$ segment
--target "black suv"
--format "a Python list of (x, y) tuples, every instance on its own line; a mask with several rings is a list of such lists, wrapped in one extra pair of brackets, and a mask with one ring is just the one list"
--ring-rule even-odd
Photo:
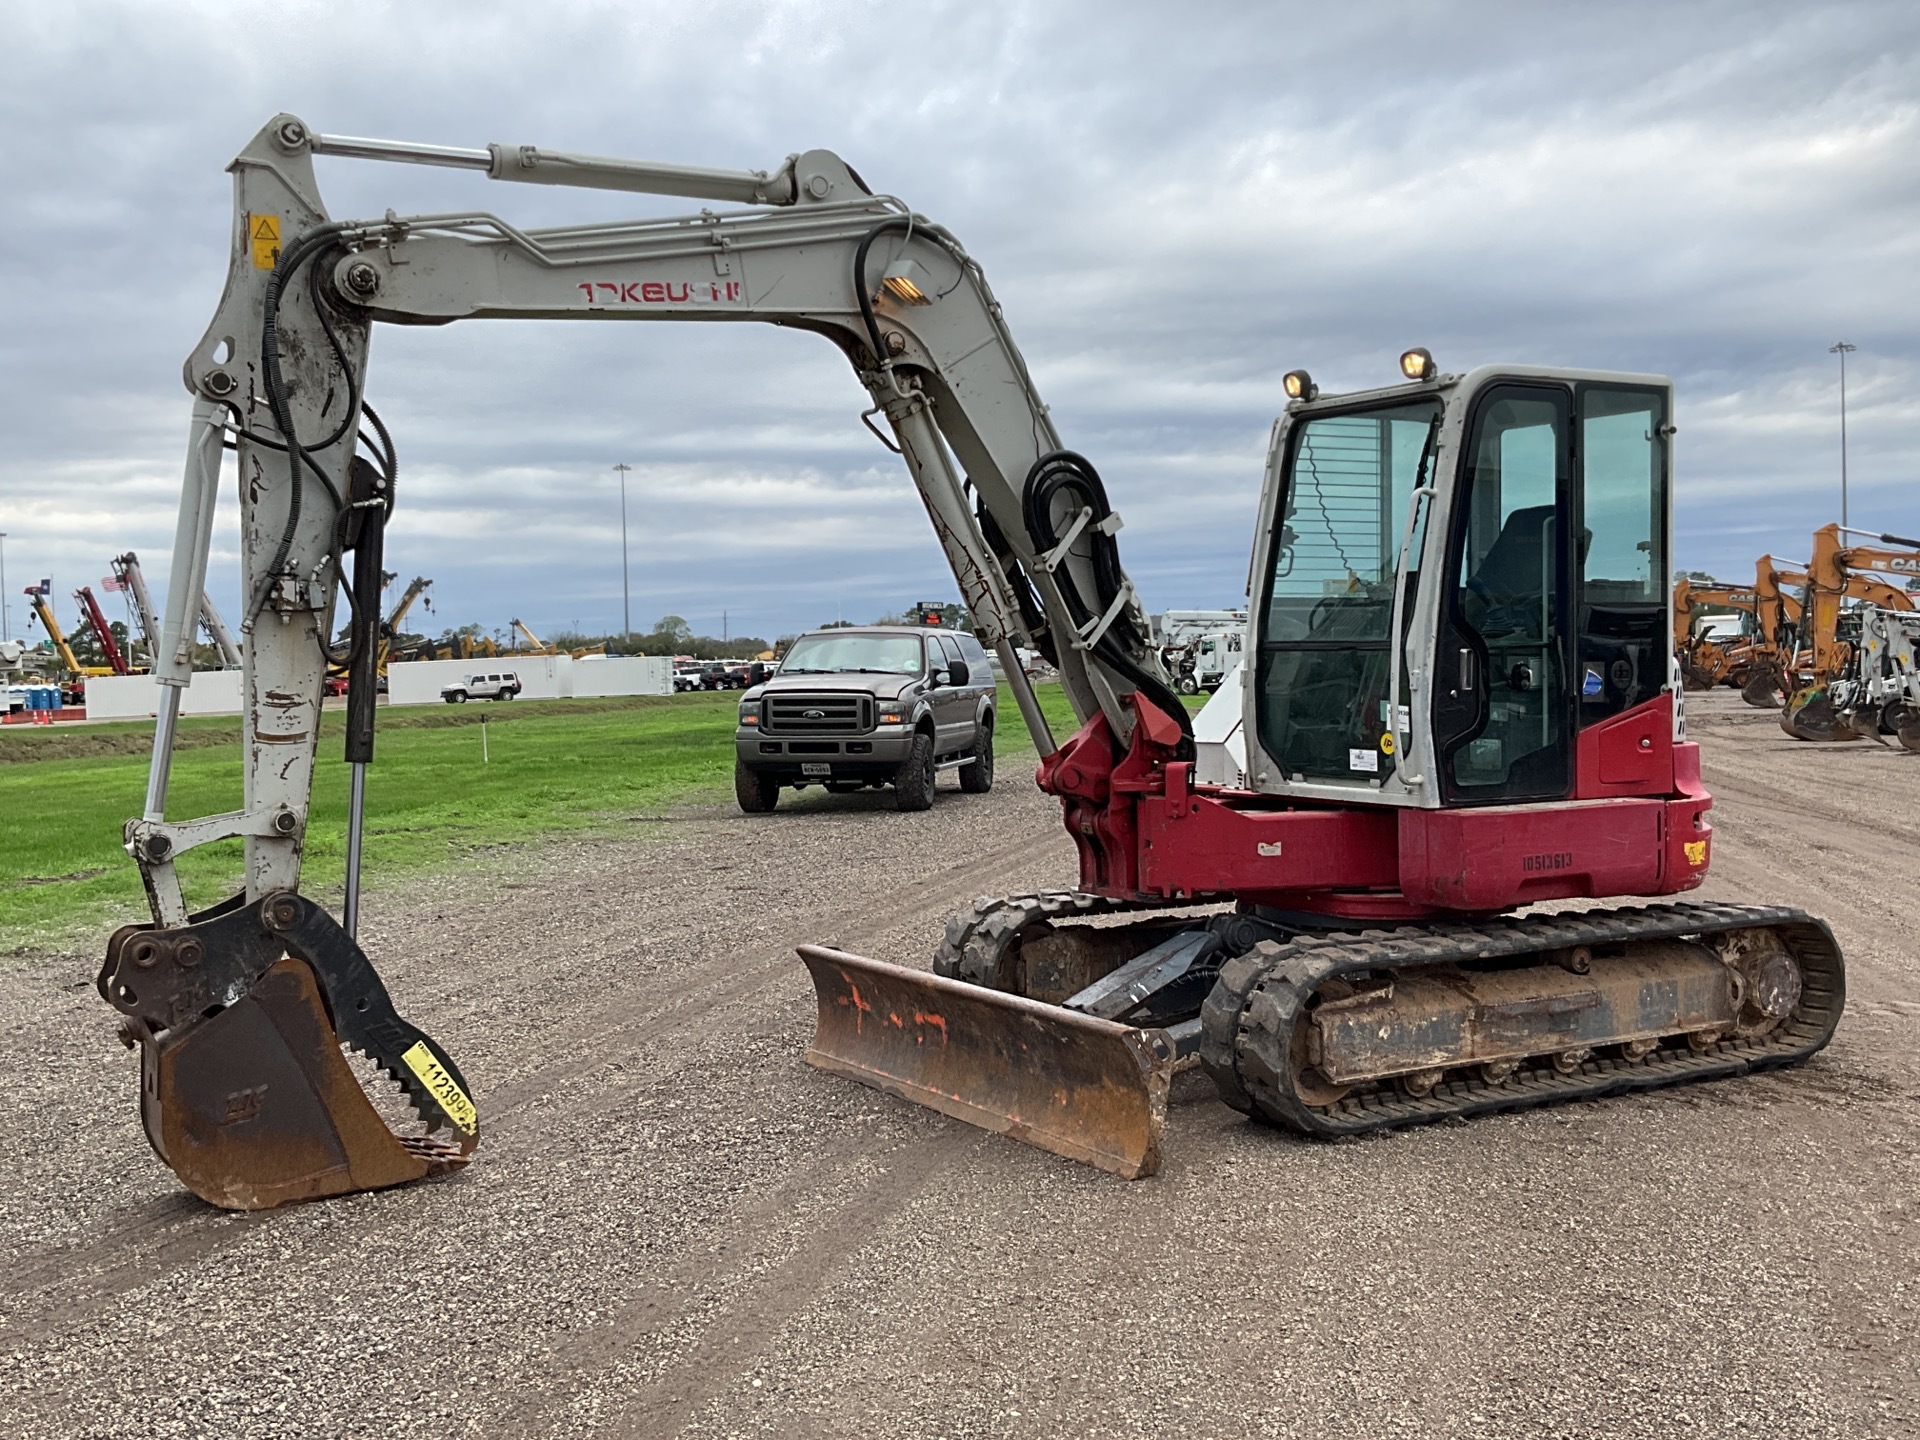
[(823, 630), (797, 638), (772, 677), (742, 696), (736, 733), (736, 795), (742, 811), (760, 814), (774, 809), (781, 788), (819, 784), (834, 794), (893, 785), (898, 810), (930, 809), (937, 772), (955, 768), (962, 791), (983, 794), (992, 787), (996, 684), (984, 651), (973, 635), (948, 630), (875, 626)]

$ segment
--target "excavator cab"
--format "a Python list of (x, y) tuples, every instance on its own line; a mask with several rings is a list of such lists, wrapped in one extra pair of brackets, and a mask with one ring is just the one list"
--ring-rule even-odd
[(1254, 789), (1363, 804), (1488, 805), (1572, 798), (1582, 732), (1666, 693), (1669, 386), (1655, 377), (1489, 370), (1354, 396), (1304, 400), (1292, 407), (1276, 432), (1268, 489), (1272, 518), (1253, 564), (1262, 592), (1256, 604), (1255, 673), (1248, 693)]

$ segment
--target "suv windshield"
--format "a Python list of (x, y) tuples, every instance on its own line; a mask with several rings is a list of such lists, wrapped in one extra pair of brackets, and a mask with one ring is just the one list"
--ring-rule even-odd
[(921, 640), (912, 635), (843, 634), (818, 634), (805, 636), (796, 641), (782, 664), (780, 673), (872, 672), (917, 675), (922, 671)]

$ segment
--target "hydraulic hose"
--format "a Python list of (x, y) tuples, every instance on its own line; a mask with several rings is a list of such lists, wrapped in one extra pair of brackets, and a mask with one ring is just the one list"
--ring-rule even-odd
[[(1023, 489), (1023, 514), (1030, 541), (1039, 554), (1053, 550), (1060, 542), (1052, 518), (1056, 499), (1066, 496), (1068, 514), (1077, 514), (1082, 507), (1092, 510), (1090, 521), (1078, 537), (1088, 545), (1096, 592), (1091, 601), (1082, 595), (1070, 571), (1064, 566), (1054, 572), (1055, 581), (1076, 625), (1083, 628), (1099, 619), (1114, 604), (1126, 582), (1113, 536), (1098, 527), (1112, 512), (1103, 484), (1093, 465), (1077, 453), (1061, 450), (1042, 455), (1029, 470)], [(1149, 637), (1140, 635), (1124, 607), (1092, 649), (1102, 662), (1128, 679), (1182, 730), (1181, 758), (1193, 758), (1194, 744), (1191, 718), (1184, 704), (1168, 684), (1137, 663), (1132, 655), (1149, 644)]]
[[(297, 437), (286, 395), (279, 345), (279, 313), (285, 290), (302, 265), (347, 227), (332, 222), (308, 232), (283, 251), (268, 282), (264, 303), (261, 347), (263, 380), (272, 419), (282, 438), (289, 463), (290, 488), (287, 520), (273, 557), (248, 608), (245, 625), (250, 627), (289, 556), (302, 511), (302, 466), (311, 465), (331, 491), (334, 487)], [(358, 397), (350, 365), (343, 365), (349, 386), (348, 402), (334, 433), (313, 448), (324, 449), (349, 432), (355, 422)], [(314, 297), (322, 327), (337, 356), (344, 360), (343, 351), (328, 319), (316, 285)]]

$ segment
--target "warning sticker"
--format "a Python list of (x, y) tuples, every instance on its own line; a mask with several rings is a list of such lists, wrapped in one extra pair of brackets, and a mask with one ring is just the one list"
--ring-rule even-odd
[(473, 1134), (477, 1124), (477, 1110), (460, 1086), (440, 1063), (425, 1042), (417, 1042), (402, 1054), (402, 1060), (434, 1097), (454, 1125), (465, 1134)]
[(279, 216), (268, 214), (249, 214), (246, 218), (247, 230), (253, 265), (257, 269), (272, 270), (278, 262), (281, 242), (281, 224)]
[(1349, 771), (1372, 773), (1378, 773), (1379, 765), (1379, 755), (1372, 748), (1349, 748)]

